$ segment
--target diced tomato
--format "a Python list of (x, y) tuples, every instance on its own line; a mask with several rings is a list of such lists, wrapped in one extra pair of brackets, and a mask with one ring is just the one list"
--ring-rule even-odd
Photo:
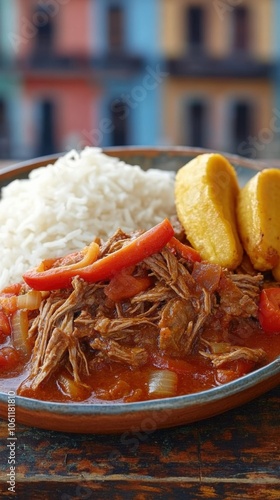
[(0, 343), (4, 341), (8, 335), (9, 336), (11, 333), (11, 329), (9, 319), (7, 315), (2, 311), (0, 309)]
[(254, 367), (255, 366), (255, 362), (250, 360), (244, 359), (241, 358), (241, 359), (232, 362), (232, 363), (234, 371), (239, 375), (237, 376), (243, 376), (250, 372)]
[(18, 352), (13, 347), (7, 346), (9, 347), (4, 347), (0, 349), (0, 373), (7, 372), (14, 370), (17, 366), (20, 360), (20, 356)]
[(17, 283), (9, 285), (0, 291), (0, 297), (2, 294), (7, 295), (19, 295), (19, 294), (21, 291), (23, 285), (21, 284), (23, 283)]
[(154, 367), (162, 369), (168, 369), (168, 370), (176, 372), (178, 374), (183, 374), (181, 375), (193, 373), (192, 372), (194, 371), (194, 366), (190, 363), (184, 360), (180, 359), (176, 359), (170, 358), (166, 356), (161, 356), (153, 355), (152, 358), (152, 363)]
[(112, 278), (110, 282), (105, 289), (105, 293), (108, 298), (116, 302), (130, 298), (147, 289), (152, 284), (152, 280), (148, 277), (135, 277), (131, 275), (131, 268), (121, 271)]
[(280, 288), (267, 288), (263, 289), (260, 295), (259, 310), (259, 321), (264, 331), (269, 334), (274, 333), (280, 333)]
[[(0, 291), (0, 305), (6, 314), (7, 313), (12, 313), (16, 311), (17, 309), (17, 296), (21, 293), (22, 289), (22, 283), (14, 283), (16, 284), (9, 285)], [(1, 328), (1, 323), (0, 325), (0, 330)]]
[(0, 305), (5, 312), (8, 313), (12, 313), (16, 311), (18, 307), (17, 306), (17, 295), (10, 295), (6, 294), (8, 295), (0, 295)]
[(216, 374), (216, 380), (221, 384), (229, 383), (230, 382), (243, 376), (252, 371), (255, 365), (254, 361), (250, 361), (245, 359), (239, 359), (226, 364), (222, 368), (218, 368)]

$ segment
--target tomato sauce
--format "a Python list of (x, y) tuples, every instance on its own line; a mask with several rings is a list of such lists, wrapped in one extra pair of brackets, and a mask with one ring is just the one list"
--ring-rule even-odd
[[(82, 401), (86, 404), (93, 403), (124, 403), (156, 399), (162, 397), (149, 394), (149, 382), (151, 374), (157, 369), (167, 369), (176, 373), (178, 378), (175, 396), (201, 392), (232, 381), (245, 375), (255, 368), (253, 364), (245, 360), (232, 361), (221, 368), (215, 368), (208, 359), (203, 358), (197, 354), (192, 354), (185, 360), (165, 357), (159, 355), (151, 356), (148, 363), (141, 368), (133, 370), (119, 363), (113, 362), (102, 362), (90, 375), (83, 378), (82, 382), (86, 387), (80, 391), (75, 401)], [(28, 362), (17, 376), (13, 376), (14, 371), (7, 372), (0, 382), (1, 391), (16, 390), (21, 386), (21, 396), (35, 398), (40, 400), (69, 403), (74, 401), (58, 383), (59, 374), (57, 373), (50, 378), (46, 384), (42, 384), (35, 392), (28, 386)], [(261, 348), (267, 353), (266, 364), (270, 362), (280, 355), (280, 335), (267, 335), (259, 327), (249, 335), (240, 333), (239, 338), (240, 345), (245, 345), (251, 348)], [(65, 373), (64, 367), (60, 372)]]
[[(171, 245), (152, 255), (148, 253), (137, 265), (133, 260), (128, 267), (121, 267), (115, 275), (97, 282), (89, 282), (80, 276), (75, 276), (69, 286), (43, 291), (32, 289), (24, 283), (9, 287), (0, 293), (0, 389), (4, 392), (15, 390), (20, 396), (55, 402), (112, 403), (128, 403), (196, 393), (228, 383), (264, 366), (280, 356), (280, 328), (269, 319), (269, 332), (259, 321), (264, 277), (259, 274), (235, 274), (207, 262), (200, 262), (192, 252), (187, 258), (175, 239)], [(273, 299), (261, 312), (267, 315), (279, 310), (280, 319), (280, 305), (275, 298), (279, 291), (277, 285), (270, 294)], [(118, 233), (115, 240), (121, 256), (129, 251), (128, 236)], [(107, 256), (111, 264), (113, 257), (108, 249), (104, 258), (107, 272)], [(59, 280), (59, 266), (55, 268), (55, 281)], [(102, 262), (96, 268), (104, 270)], [(134, 250), (136, 238), (131, 243)], [(63, 273), (69, 268), (62, 266)], [(123, 266), (121, 258), (118, 263)]]

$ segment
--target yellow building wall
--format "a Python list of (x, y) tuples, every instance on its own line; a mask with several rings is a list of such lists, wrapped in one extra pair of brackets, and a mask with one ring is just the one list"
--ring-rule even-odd
[[(185, 12), (187, 7), (194, 6), (204, 6), (206, 13), (206, 21), (205, 32), (206, 48), (209, 55), (213, 57), (222, 58), (231, 54), (231, 15), (235, 7), (230, 5), (231, 1), (205, 0), (161, 0), (161, 16), (162, 20), (161, 31), (161, 43), (164, 54), (168, 57), (174, 58), (184, 56), (188, 49), (185, 42)], [(255, 58), (266, 61), (270, 59), (272, 54), (273, 12), (272, 0), (240, 0), (236, 0), (236, 6), (248, 7), (251, 14), (251, 53)], [(221, 11), (221, 6), (225, 6), (225, 11)]]
[(272, 86), (270, 82), (264, 79), (244, 79), (240, 80), (224, 79), (174, 78), (165, 83), (163, 99), (165, 104), (164, 111), (164, 135), (168, 144), (179, 145), (186, 144), (187, 131), (184, 129), (185, 125), (184, 115), (187, 102), (197, 98), (204, 99), (209, 108), (210, 121), (209, 125), (209, 142), (206, 146), (215, 149), (229, 149), (231, 144), (230, 129), (231, 131), (230, 116), (230, 110), (231, 104), (238, 100), (244, 100), (251, 102), (255, 111), (254, 116), (254, 129), (252, 133), (258, 136), (261, 131), (270, 127), (271, 120), (273, 119), (273, 95)]

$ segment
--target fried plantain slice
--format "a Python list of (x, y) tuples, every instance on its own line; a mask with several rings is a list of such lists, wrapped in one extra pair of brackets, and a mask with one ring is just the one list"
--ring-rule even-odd
[(271, 168), (263, 170), (250, 179), (247, 183), (240, 191), (237, 204), (237, 216), (240, 235), (244, 248), (248, 255), (255, 269), (265, 271), (275, 269), (274, 274), (280, 278), (280, 170)]
[(235, 269), (241, 262), (243, 254), (243, 249), (238, 235), (236, 215), (236, 202), (239, 190), (237, 175), (233, 166), (221, 154), (209, 153), (197, 156), (177, 172), (175, 183), (175, 203), (178, 217), (185, 230), (187, 238), (195, 249), (199, 251), (201, 258), (230, 269)]

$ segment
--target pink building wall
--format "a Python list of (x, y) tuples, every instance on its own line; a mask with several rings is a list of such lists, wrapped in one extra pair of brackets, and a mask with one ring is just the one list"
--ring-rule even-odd
[[(19, 0), (18, 23), (18, 31), (20, 38), (18, 57), (23, 63), (22, 95), (24, 104), (23, 118), (25, 125), (25, 139), (31, 156), (36, 154), (36, 145), (38, 141), (38, 111), (42, 102), (48, 100), (53, 103), (55, 116), (55, 147), (57, 151), (69, 149), (77, 144), (84, 146), (90, 143), (91, 131), (96, 128), (97, 118), (97, 103), (100, 99), (101, 92), (98, 86), (89, 79), (88, 66), (78, 69), (75, 62), (76, 58), (86, 61), (90, 64), (89, 58), (92, 51), (92, 40), (90, 30), (93, 12), (93, 2), (89, 0), (45, 0), (49, 10), (38, 15), (37, 9), (41, 4), (34, 0)], [(31, 59), (36, 45), (37, 26), (48, 19), (54, 24), (54, 36), (53, 45), (47, 55), (51, 62), (46, 65), (39, 65)], [(69, 67), (60, 66), (59, 58), (64, 56), (71, 62)]]
[[(35, 0), (18, 0), (18, 15), (17, 51), (19, 59), (32, 53), (39, 25), (44, 23), (48, 18), (53, 22), (55, 29), (55, 53), (58, 55), (87, 56), (91, 53), (93, 40), (90, 33), (93, 13), (94, 3), (90, 0), (49, 0), (49, 4), (50, 8), (49, 13), (39, 16), (36, 10), (41, 5)], [(48, 0), (45, 4), (48, 5)]]
[(54, 103), (56, 120), (55, 127), (55, 145), (58, 152), (75, 146), (74, 141), (83, 147), (90, 144), (91, 131), (97, 127), (97, 106), (94, 104), (100, 101), (100, 89), (96, 86), (90, 86), (87, 82), (80, 79), (71, 79), (71, 81), (66, 83), (64, 78), (54, 80), (51, 78), (32, 78), (25, 81), (23, 92), (23, 98), (26, 104), (25, 111), (27, 119), (26, 128), (26, 140), (29, 145), (31, 152), (37, 141), (36, 118), (36, 106), (45, 99), (49, 99)]
[(63, 9), (63, 15), (60, 20), (60, 32), (57, 41), (57, 52), (63, 54), (69, 54), (77, 56), (89, 56), (92, 50), (91, 46), (92, 42), (90, 33), (92, 22), (93, 9), (94, 3), (90, 0), (71, 0)]

